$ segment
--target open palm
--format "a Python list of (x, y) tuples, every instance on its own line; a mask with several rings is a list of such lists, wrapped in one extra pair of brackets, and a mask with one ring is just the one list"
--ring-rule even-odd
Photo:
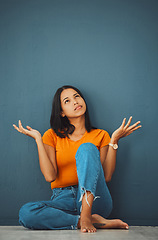
[(115, 131), (114, 132), (112, 135), (112, 139), (113, 138), (118, 141), (121, 138), (125, 137), (129, 135), (134, 131), (140, 128), (141, 128), (140, 121), (139, 121), (134, 124), (130, 126), (132, 118), (133, 117), (130, 117), (126, 125), (125, 126), (126, 118), (124, 118), (122, 123), (120, 127)]
[(19, 119), (19, 127), (17, 127), (14, 123), (13, 125), (15, 129), (19, 132), (31, 137), (35, 139), (37, 139), (38, 137), (42, 137), (41, 136), (40, 132), (36, 130), (31, 128), (30, 126), (26, 126), (27, 129), (23, 128), (21, 121)]

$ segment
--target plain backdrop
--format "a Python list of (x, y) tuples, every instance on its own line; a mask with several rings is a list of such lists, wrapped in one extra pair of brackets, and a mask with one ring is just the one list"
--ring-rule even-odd
[(158, 225), (158, 159), (157, 155), (158, 145), (158, 129), (157, 125), (158, 111), (158, 77), (158, 0), (0, 0), (0, 135), (1, 139), (0, 144), (0, 225), (18, 225), (18, 212), (21, 206), (29, 201), (46, 200), (50, 199), (51, 193), (50, 183), (46, 182), (39, 168), (37, 147), (34, 140), (17, 132), (11, 124), (17, 124), (20, 118), (24, 127), (29, 125), (43, 133), (50, 127), (49, 123), (52, 101), (55, 91), (64, 84), (71, 84), (80, 89), (87, 101), (92, 122), (96, 127), (107, 130), (111, 136), (113, 131), (119, 127), (124, 117), (129, 118), (132, 114), (133, 118), (132, 123), (141, 120), (142, 128), (130, 136), (120, 140), (118, 149), (116, 169), (109, 187), (115, 205), (109, 218), (120, 218), (130, 225)]

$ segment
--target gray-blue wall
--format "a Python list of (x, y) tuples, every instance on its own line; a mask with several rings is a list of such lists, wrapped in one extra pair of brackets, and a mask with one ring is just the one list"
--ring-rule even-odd
[(38, 129), (42, 134), (50, 127), (49, 122), (52, 98), (57, 88), (65, 84), (70, 84), (79, 88), (83, 92), (88, 103), (93, 124), (99, 128), (107, 130), (110, 134), (119, 127), (124, 117), (133, 116), (133, 123), (140, 119), (142, 123), (142, 129), (121, 140), (119, 146), (116, 169), (109, 187), (113, 197), (114, 208), (110, 218), (120, 218), (126, 221), (131, 225), (158, 225), (158, 159), (157, 155), (158, 145), (158, 129), (157, 125), (158, 113), (158, 94), (158, 0), (152, 0), (44, 0), (0, 0), (0, 138), (0, 224), (5, 225), (18, 224), (18, 210), (27, 201), (44, 200), (50, 199), (51, 193), (50, 184), (45, 182), (44, 178), (39, 168), (37, 148), (34, 140), (15, 131), (11, 124), (17, 124), (20, 118), (24, 126), (29, 125), (33, 128)]

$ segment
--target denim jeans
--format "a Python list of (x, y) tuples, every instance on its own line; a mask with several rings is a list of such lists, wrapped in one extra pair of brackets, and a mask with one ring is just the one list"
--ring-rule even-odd
[(108, 217), (112, 209), (112, 199), (105, 181), (103, 170), (100, 159), (100, 154), (97, 148), (94, 144), (90, 143), (82, 143), (78, 149), (75, 157), (76, 159), (76, 163), (78, 179), (78, 185), (61, 188), (54, 188), (51, 199), (48, 201), (42, 201), (32, 202), (28, 203), (21, 207), (19, 214), (19, 223), (27, 228), (34, 229), (77, 229), (77, 225), (79, 220), (81, 210), (82, 202), (82, 198), (85, 193), (85, 195), (88, 206), (89, 204), (86, 190), (89, 191), (93, 194), (94, 198), (92, 208), (92, 214), (98, 214), (105, 218)]

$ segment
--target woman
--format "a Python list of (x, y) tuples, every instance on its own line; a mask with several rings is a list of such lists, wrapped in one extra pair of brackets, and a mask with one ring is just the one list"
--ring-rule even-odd
[(31, 229), (75, 229), (80, 228), (82, 232), (96, 232), (96, 228), (114, 228), (129, 229), (128, 224), (118, 219), (110, 220), (106, 219), (109, 215), (112, 209), (112, 200), (106, 182), (110, 181), (115, 169), (117, 148), (119, 139), (129, 135), (134, 131), (140, 128), (140, 121), (130, 126), (132, 118), (131, 116), (125, 126), (126, 119), (124, 118), (121, 126), (114, 132), (110, 138), (109, 134), (104, 130), (93, 128), (90, 122), (87, 105), (82, 93), (76, 88), (72, 86), (63, 86), (57, 90), (53, 100), (51, 117), (50, 122), (51, 128), (46, 131), (42, 138), (39, 131), (33, 129), (29, 126), (24, 129), (19, 119), (19, 127), (13, 124), (14, 128), (18, 131), (35, 139), (38, 149), (40, 168), (47, 182), (51, 182), (51, 186), (53, 193), (50, 201), (44, 201), (27, 203), (20, 209), (19, 216), (19, 221), (21, 225)]

